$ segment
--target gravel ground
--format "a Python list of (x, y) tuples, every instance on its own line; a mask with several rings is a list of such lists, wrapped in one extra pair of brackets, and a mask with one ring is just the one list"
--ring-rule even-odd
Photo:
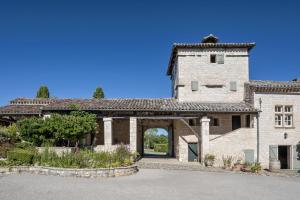
[(257, 199), (261, 200), (266, 199), (284, 199), (291, 200), (300, 198), (300, 177), (283, 177), (251, 175), (195, 171), (148, 169), (142, 169), (137, 174), (126, 177), (93, 179), (49, 176), (27, 174), (15, 175), (7, 175), (0, 177), (0, 200), (11, 200), (20, 199), (24, 200), (41, 199), (53, 199), (57, 200), (62, 199), (66, 200), (103, 199), (107, 200), (114, 199), (130, 200), (141, 199), (152, 199), (150, 200), (163, 199), (168, 200), (183, 199), (190, 200), (195, 199), (199, 200), (210, 199), (220, 199), (224, 200), (229, 199)]

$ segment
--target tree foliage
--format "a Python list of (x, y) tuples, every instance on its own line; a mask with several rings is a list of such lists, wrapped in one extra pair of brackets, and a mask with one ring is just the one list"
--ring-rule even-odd
[(154, 149), (155, 144), (166, 144), (168, 143), (168, 139), (167, 136), (163, 135), (158, 135), (158, 129), (156, 128), (152, 128), (147, 130), (144, 135), (144, 145), (145, 147), (150, 149)]
[(41, 86), (37, 92), (36, 98), (37, 97), (38, 98), (49, 98), (50, 96), (50, 94), (47, 86)]
[(49, 143), (63, 144), (71, 142), (76, 143), (77, 147), (79, 140), (89, 133), (94, 134), (96, 127), (96, 115), (92, 114), (82, 111), (73, 111), (68, 115), (54, 114), (44, 120), (36, 118), (30, 118), (24, 119), (18, 122), (18, 126), (20, 130), (20, 135), (22, 139), (26, 141), (31, 142), (38, 146), (44, 143)]
[(93, 94), (93, 98), (96, 99), (100, 99), (105, 97), (103, 89), (101, 87), (97, 87), (94, 92)]

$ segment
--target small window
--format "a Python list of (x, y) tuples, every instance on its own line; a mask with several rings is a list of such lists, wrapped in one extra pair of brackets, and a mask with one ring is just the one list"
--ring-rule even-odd
[(210, 62), (212, 63), (216, 63), (216, 55), (215, 54), (211, 54), (210, 57)]
[(200, 126), (200, 120), (194, 119), (189, 119), (189, 121), (188, 121), (190, 126)]
[(250, 115), (246, 115), (246, 128), (250, 128), (251, 122)]
[(291, 115), (285, 115), (285, 127), (292, 127), (292, 126), (293, 118), (292, 120), (293, 116)]
[(285, 106), (285, 113), (292, 113), (292, 106)]
[(219, 119), (217, 118), (210, 117), (210, 126), (219, 126), (220, 124), (219, 123)]
[(276, 114), (275, 117), (275, 126), (278, 127), (282, 127), (283, 123), (282, 122), (282, 115), (280, 115)]
[(282, 113), (283, 109), (282, 110), (283, 106), (275, 106), (275, 113)]

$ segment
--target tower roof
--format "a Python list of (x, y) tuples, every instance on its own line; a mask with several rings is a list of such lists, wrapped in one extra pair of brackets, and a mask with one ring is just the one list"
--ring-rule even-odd
[(214, 36), (213, 34), (209, 34), (209, 35), (205, 37), (202, 39), (202, 43), (218, 43), (219, 40), (218, 37)]

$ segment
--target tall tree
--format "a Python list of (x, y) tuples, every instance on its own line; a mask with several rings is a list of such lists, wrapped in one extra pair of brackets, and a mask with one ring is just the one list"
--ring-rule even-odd
[(101, 87), (97, 87), (94, 92), (93, 94), (93, 98), (96, 99), (100, 99), (105, 97), (103, 90)]
[(47, 86), (41, 86), (37, 92), (37, 93), (36, 97), (39, 98), (49, 98), (50, 96), (49, 91)]

